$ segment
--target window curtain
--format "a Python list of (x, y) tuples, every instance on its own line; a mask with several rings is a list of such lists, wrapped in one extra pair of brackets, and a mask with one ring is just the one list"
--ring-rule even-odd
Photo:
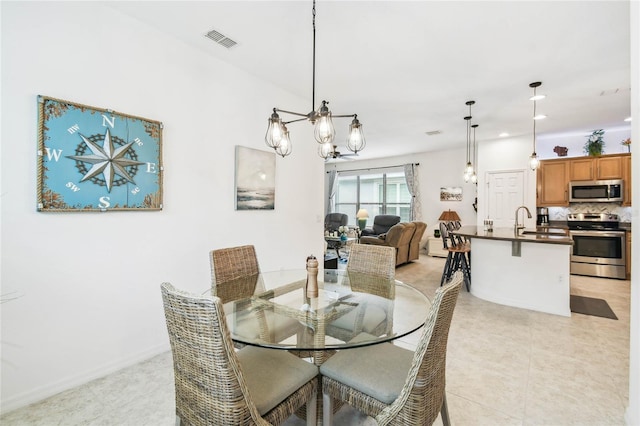
[(326, 214), (332, 213), (334, 210), (335, 200), (335, 196), (337, 188), (337, 170), (332, 170), (328, 172), (329, 177), (328, 178), (328, 200), (326, 210), (327, 208)]
[(411, 196), (411, 220), (416, 221), (421, 220), (422, 216), (420, 195), (419, 192), (418, 165), (410, 163), (412, 164), (406, 164), (403, 166), (407, 187), (409, 192)]

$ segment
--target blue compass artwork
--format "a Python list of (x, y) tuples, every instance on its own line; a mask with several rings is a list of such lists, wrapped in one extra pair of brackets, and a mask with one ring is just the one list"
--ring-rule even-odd
[(125, 210), (162, 210), (162, 123), (105, 109), (97, 108), (38, 95), (38, 211), (102, 211)]

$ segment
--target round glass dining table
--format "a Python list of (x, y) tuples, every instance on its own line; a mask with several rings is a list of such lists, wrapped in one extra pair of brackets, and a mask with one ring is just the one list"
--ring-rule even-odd
[(241, 278), (217, 287), (216, 294), (223, 302), (227, 321), (233, 340), (242, 344), (293, 351), (307, 351), (318, 366), (336, 350), (365, 346), (391, 341), (414, 332), (423, 325), (430, 307), (430, 300), (418, 290), (400, 281), (367, 274), (351, 272), (344, 270), (320, 270), (317, 277), (318, 285), (318, 297), (306, 297), (307, 270), (301, 269), (269, 272)]

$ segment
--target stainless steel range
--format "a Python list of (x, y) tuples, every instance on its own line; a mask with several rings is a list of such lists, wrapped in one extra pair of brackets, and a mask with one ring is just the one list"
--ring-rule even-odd
[(571, 258), (570, 273), (574, 274), (619, 279), (626, 279), (626, 232), (619, 228), (619, 218), (617, 214), (599, 213), (573, 213), (568, 215), (567, 220), (569, 231), (574, 243)]

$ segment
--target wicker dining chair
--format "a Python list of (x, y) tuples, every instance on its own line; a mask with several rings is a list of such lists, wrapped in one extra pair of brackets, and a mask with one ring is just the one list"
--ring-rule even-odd
[(361, 244), (352, 244), (349, 255), (348, 262), (346, 268), (348, 272), (357, 272), (379, 276), (391, 279), (395, 278), (395, 271), (396, 249), (392, 247)]
[[(253, 245), (242, 246), (219, 249), (210, 251), (211, 280), (212, 286), (212, 294), (221, 298), (224, 303), (253, 295), (255, 288), (237, 285), (238, 280), (247, 277), (259, 277), (260, 271), (255, 249)], [(257, 281), (254, 285), (258, 285)]]
[(343, 341), (351, 340), (361, 332), (365, 332), (372, 335), (379, 336), (390, 333), (393, 326), (393, 300), (395, 288), (393, 281), (395, 274), (395, 263), (396, 255), (394, 247), (358, 244), (354, 244), (349, 255), (349, 259), (346, 267), (352, 291), (377, 295), (379, 298), (371, 300), (367, 303), (362, 303), (355, 309), (326, 326), (326, 334)]
[(444, 425), (450, 425), (446, 402), (445, 387), (446, 350), (451, 320), (463, 279), (462, 272), (457, 271), (450, 282), (437, 290), (415, 353), (389, 343), (340, 351), (321, 366), (320, 371), (322, 379), (324, 425), (330, 425), (332, 421), (332, 403), (333, 399), (345, 402), (375, 419), (379, 425), (432, 425), (440, 411)]
[(315, 425), (317, 404), (318, 370), (316, 366), (284, 351), (249, 346), (237, 352), (233, 347), (220, 298), (194, 295), (175, 289), (170, 283), (162, 283), (161, 288), (167, 327), (173, 358), (175, 386), (176, 425), (258, 425), (281, 424), (297, 410), (306, 404), (307, 425)]
[[(223, 304), (248, 298), (257, 293), (264, 291), (264, 284), (260, 275), (260, 269), (254, 245), (245, 245), (214, 250), (210, 251), (211, 281), (211, 294), (220, 298)], [(255, 318), (244, 318), (235, 315), (234, 334), (250, 339), (260, 338), (267, 341), (280, 341), (297, 333), (300, 328), (299, 322), (293, 319), (267, 311), (262, 316), (258, 315), (259, 323), (255, 323)], [(246, 345), (240, 343), (233, 343), (238, 350)]]

